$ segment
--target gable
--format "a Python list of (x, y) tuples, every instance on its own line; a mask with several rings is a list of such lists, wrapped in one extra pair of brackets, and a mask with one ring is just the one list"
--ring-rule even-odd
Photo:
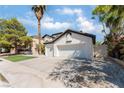
[[(44, 44), (54, 43), (65, 36), (66, 34), (71, 33), (77, 34), (77, 38), (80, 37), (84, 38), (82, 37), (89, 38), (93, 43), (94, 45), (95, 43), (95, 35), (90, 34), (86, 33), (83, 33), (70, 30), (67, 30), (57, 38), (55, 39), (51, 42), (50, 42)], [(76, 37), (75, 36), (75, 38), (76, 38)], [(79, 40), (80, 40), (80, 39), (79, 38)]]
[(58, 45), (62, 45), (65, 44), (63, 45), (69, 44), (73, 44), (86, 43), (88, 42), (90, 45), (92, 42), (92, 38), (78, 34), (71, 32), (69, 33), (67, 33), (62, 36), (60, 37), (62, 38), (59, 38), (53, 43)]
[(41, 38), (47, 38), (45, 37), (49, 38), (52, 38), (52, 36), (45, 34), (47, 35), (45, 35)]

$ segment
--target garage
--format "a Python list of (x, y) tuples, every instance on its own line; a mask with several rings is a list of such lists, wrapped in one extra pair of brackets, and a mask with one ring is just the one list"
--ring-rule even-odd
[(86, 46), (82, 44), (74, 44), (72, 45), (64, 45), (58, 46), (58, 50), (59, 54), (60, 57), (69, 58), (86, 58), (87, 56), (87, 54), (84, 47)]
[(48, 56), (58, 57), (65, 58), (80, 58), (93, 59), (93, 53), (94, 49), (93, 49), (95, 42), (95, 36), (91, 34), (79, 32), (74, 31), (70, 30), (67, 30), (56, 38), (52, 39), (54, 40), (46, 43), (45, 44), (45, 55)]
[(49, 46), (45, 47), (45, 49), (46, 53), (45, 51), (46, 56), (48, 56), (52, 57), (53, 55), (53, 46), (51, 45), (47, 45)]

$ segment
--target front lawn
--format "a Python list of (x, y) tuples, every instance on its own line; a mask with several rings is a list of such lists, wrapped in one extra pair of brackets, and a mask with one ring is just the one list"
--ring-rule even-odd
[(4, 58), (10, 61), (15, 62), (26, 60), (31, 59), (36, 57), (31, 56), (19, 55), (12, 55)]

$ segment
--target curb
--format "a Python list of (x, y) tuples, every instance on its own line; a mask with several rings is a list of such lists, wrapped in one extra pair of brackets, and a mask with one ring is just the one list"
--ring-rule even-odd
[(124, 62), (118, 59), (111, 57), (109, 57), (110, 59), (120, 65), (124, 68)]

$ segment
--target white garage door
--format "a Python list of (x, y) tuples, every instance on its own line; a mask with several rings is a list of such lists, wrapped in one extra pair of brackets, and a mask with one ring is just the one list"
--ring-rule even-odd
[(87, 49), (86, 47), (85, 49), (85, 45), (81, 44), (77, 44), (79, 45), (66, 45), (58, 46), (59, 54), (60, 57), (71, 58), (88, 58)]
[(47, 56), (53, 57), (53, 48), (51, 47), (47, 47)]

